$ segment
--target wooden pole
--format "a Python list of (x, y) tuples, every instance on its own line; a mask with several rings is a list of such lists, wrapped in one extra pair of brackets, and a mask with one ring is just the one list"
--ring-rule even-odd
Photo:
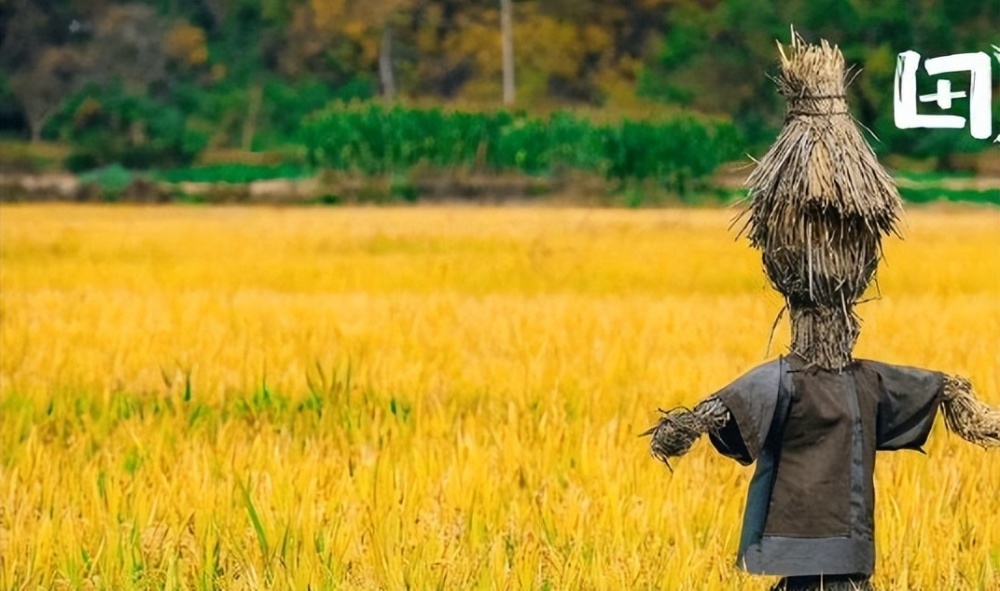
[(501, 8), (501, 23), (503, 74), (503, 105), (511, 106), (515, 103), (516, 93), (514, 71), (513, 23), (512, 10), (512, 0), (500, 0)]
[(396, 90), (392, 67), (392, 31), (389, 19), (387, 19), (383, 29), (379, 55), (379, 71), (382, 84), (383, 99), (390, 101), (395, 100)]

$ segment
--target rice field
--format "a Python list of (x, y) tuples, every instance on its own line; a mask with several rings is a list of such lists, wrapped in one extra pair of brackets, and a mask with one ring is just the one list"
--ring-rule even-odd
[[(732, 210), (627, 210), (450, 207), (323, 209), (49, 206), (0, 207), (0, 589), (132, 589), (765, 590), (775, 579), (745, 576), (734, 565), (745, 493), (752, 471), (716, 454), (704, 440), (670, 472), (650, 457), (640, 433), (656, 420), (655, 408), (692, 404), (786, 347), (789, 327), (781, 320), (768, 352), (768, 333), (782, 303), (763, 278), (758, 256), (727, 229)], [(967, 375), (985, 401), (1000, 406), (1000, 214), (995, 209), (911, 210), (903, 241), (889, 240), (880, 276), (881, 298), (858, 308), (865, 321), (857, 355)], [(880, 590), (1000, 590), (1000, 458), (949, 435), (939, 418), (924, 455), (910, 452), (881, 453), (877, 469), (877, 586)]]

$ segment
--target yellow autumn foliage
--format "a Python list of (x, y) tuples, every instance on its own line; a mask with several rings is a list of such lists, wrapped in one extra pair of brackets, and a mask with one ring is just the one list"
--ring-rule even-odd
[(164, 52), (167, 57), (187, 67), (194, 67), (199, 66), (207, 62), (209, 54), (206, 42), (205, 31), (199, 27), (186, 23), (181, 23), (171, 29), (167, 34), (164, 40)]

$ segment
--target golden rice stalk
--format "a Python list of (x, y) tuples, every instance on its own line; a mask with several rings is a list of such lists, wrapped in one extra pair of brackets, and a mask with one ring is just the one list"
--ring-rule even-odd
[(944, 401), (942, 406), (946, 425), (950, 431), (970, 442), (985, 447), (1000, 447), (1000, 411), (989, 406), (979, 400), (976, 396), (969, 380), (960, 376), (946, 375), (944, 385)]

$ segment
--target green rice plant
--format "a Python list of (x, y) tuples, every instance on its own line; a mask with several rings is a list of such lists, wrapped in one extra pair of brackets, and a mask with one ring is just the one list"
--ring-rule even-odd
[(685, 193), (700, 180), (707, 178), (718, 165), (737, 156), (740, 140), (730, 123), (705, 121), (688, 116), (662, 121), (623, 120), (616, 124), (597, 124), (568, 112), (555, 112), (547, 118), (503, 111), (476, 113), (382, 107), (374, 104), (362, 107), (335, 106), (315, 114), (304, 122), (302, 137), (311, 163), (337, 170), (353, 170), (368, 174), (405, 174), (417, 165), (428, 165), (441, 169), (457, 168), (495, 173), (514, 171), (532, 175), (550, 174), (561, 168), (589, 171), (617, 181), (653, 179), (679, 193)]

